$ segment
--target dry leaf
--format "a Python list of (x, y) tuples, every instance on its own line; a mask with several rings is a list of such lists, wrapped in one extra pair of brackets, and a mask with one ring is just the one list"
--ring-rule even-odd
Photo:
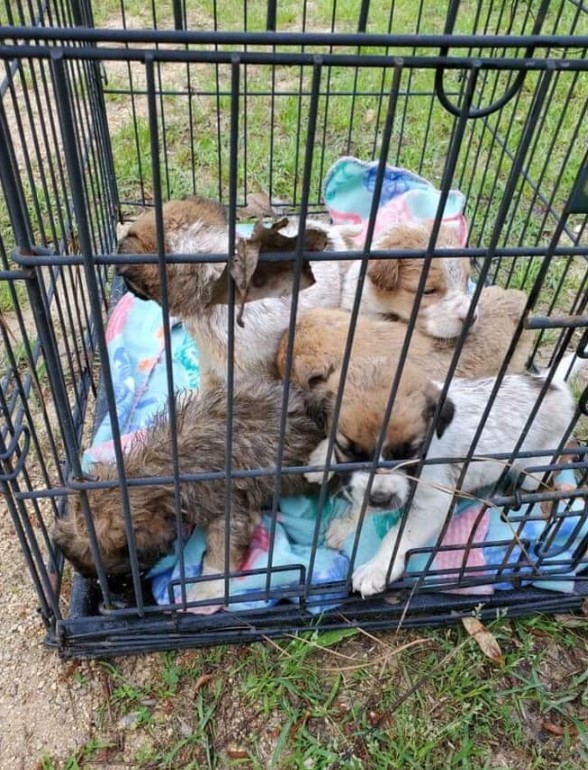
[[(291, 295), (296, 260), (275, 262), (259, 261), (259, 254), (263, 252), (292, 252), (296, 249), (297, 236), (283, 236), (279, 231), (288, 224), (288, 220), (284, 218), (272, 223), (271, 227), (265, 227), (261, 218), (256, 222), (252, 235), (247, 239), (241, 239), (237, 244), (235, 256), (226, 267), (214, 288), (210, 304), (228, 304), (227, 277), (228, 270), (235, 281), (240, 306), (236, 322), (241, 326), (245, 325), (242, 319), (245, 303), (261, 299)], [(325, 232), (311, 228), (305, 231), (304, 246), (305, 251), (322, 251), (326, 248), (328, 240)], [(310, 264), (307, 260), (303, 260), (299, 287), (300, 291), (313, 285), (315, 281)]]
[(243, 745), (232, 742), (227, 746), (226, 751), (227, 756), (232, 759), (246, 759), (249, 757), (249, 753), (246, 747)]
[(564, 626), (570, 628), (588, 628), (588, 619), (584, 616), (585, 617), (569, 614), (555, 615), (556, 620)]
[(504, 656), (496, 639), (477, 618), (471, 617), (463, 617), (462, 622), (467, 632), (476, 642), (486, 657), (498, 665), (504, 665)]
[(572, 736), (578, 736), (578, 729), (574, 725), (564, 726), (558, 725), (549, 721), (544, 721), (542, 724), (542, 729), (551, 734), (562, 737), (567, 735)]
[(206, 684), (213, 678), (211, 674), (203, 674), (198, 677), (195, 682), (193, 688), (193, 693), (194, 695)]

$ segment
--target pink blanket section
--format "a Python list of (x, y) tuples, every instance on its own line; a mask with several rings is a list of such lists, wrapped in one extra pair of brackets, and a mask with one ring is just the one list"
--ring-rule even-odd
[[(380, 208), (377, 214), (373, 240), (383, 233), (400, 224), (410, 223), (431, 225), (433, 221), (418, 214), (423, 197), (431, 195), (428, 191), (418, 190), (411, 190), (394, 198)], [(333, 208), (329, 208), (329, 213), (334, 224), (340, 225), (345, 224), (362, 225), (362, 230), (353, 238), (359, 249), (364, 245), (368, 227), (368, 221), (364, 220), (357, 214), (339, 211)], [(467, 222), (462, 213), (457, 215), (444, 217), (443, 222), (456, 230), (462, 247), (467, 244), (468, 232)]]

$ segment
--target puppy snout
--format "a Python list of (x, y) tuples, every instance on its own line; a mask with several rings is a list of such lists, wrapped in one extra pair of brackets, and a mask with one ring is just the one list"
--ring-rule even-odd
[[(470, 309), (470, 305), (469, 301), (466, 303), (464, 303), (459, 307), (457, 315), (460, 321), (465, 322), (468, 320), (468, 314)], [(478, 315), (479, 315), (477, 307), (473, 310), (473, 312), (470, 319), (468, 325), (470, 328), (474, 326), (478, 319)]]
[(395, 494), (384, 491), (378, 491), (376, 490), (371, 493), (369, 497), (369, 502), (372, 507), (397, 507), (397, 497)]

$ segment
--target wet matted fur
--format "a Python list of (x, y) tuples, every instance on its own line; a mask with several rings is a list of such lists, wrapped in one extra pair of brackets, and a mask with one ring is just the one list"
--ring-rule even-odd
[[(232, 470), (275, 468), (278, 450), (280, 421), (283, 392), (281, 384), (259, 380), (235, 388), (233, 406)], [(227, 426), (227, 391), (223, 386), (201, 393), (191, 392), (179, 398), (177, 408), (177, 436), (180, 473), (204, 473), (225, 470)], [(139, 562), (142, 570), (153, 566), (159, 557), (169, 552), (177, 535), (173, 484), (158, 483), (154, 485), (128, 487), (128, 491)], [(207, 528), (208, 548), (204, 562), (203, 574), (222, 573), (224, 569), (225, 529), (225, 479), (206, 481), (181, 482), (180, 489), (182, 517), (186, 523)], [(229, 569), (238, 569), (264, 506), (271, 502), (275, 486), (275, 475), (231, 479), (230, 559)], [(88, 490), (88, 498), (104, 565), (108, 575), (129, 575), (130, 566), (120, 489), (114, 488)], [(171, 434), (166, 412), (161, 412), (142, 440), (137, 439), (125, 457), (125, 469), (128, 478), (172, 476)], [(290, 388), (283, 457), (283, 467), (304, 465), (323, 435), (307, 414), (303, 395), (295, 388)], [(70, 498), (66, 517), (56, 523), (52, 538), (82, 575), (93, 576), (96, 572), (80, 499), (77, 495)], [(301, 474), (283, 474), (281, 484), (282, 495), (307, 493), (311, 486)], [(98, 463), (92, 471), (100, 481), (118, 479), (117, 468), (114, 464)], [(202, 597), (214, 589), (213, 582), (202, 583)]]

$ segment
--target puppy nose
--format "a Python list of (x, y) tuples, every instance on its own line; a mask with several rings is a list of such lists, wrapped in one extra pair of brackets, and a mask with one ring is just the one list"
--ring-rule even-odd
[[(469, 304), (461, 306), (458, 312), (458, 318), (463, 322), (465, 322), (467, 318), (469, 310)], [(470, 328), (474, 326), (478, 319), (478, 310), (479, 309), (475, 308), (471, 317), (469, 324)]]
[(370, 494), (369, 501), (370, 505), (377, 507), (383, 507), (391, 505), (395, 499), (395, 495), (385, 492), (374, 491)]

